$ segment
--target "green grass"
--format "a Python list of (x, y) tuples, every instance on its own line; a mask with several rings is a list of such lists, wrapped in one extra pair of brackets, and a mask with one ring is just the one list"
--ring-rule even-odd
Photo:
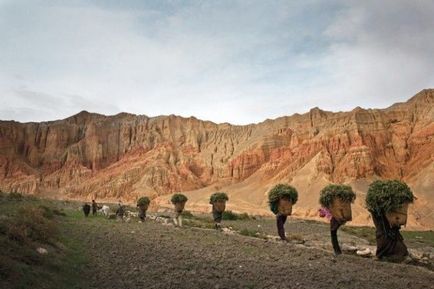
[(231, 211), (224, 211), (222, 215), (222, 219), (225, 220), (247, 220), (251, 219), (249, 215), (247, 213), (243, 213), (239, 214)]
[(194, 218), (189, 218), (184, 220), (183, 223), (185, 226), (190, 227), (202, 228), (209, 229), (214, 229), (214, 223), (212, 219), (210, 219), (202, 217), (192, 217)]
[(261, 232), (257, 230), (247, 229), (248, 228), (244, 228), (240, 230), (239, 233), (244, 236), (259, 238), (266, 238)]
[(371, 227), (358, 227), (346, 226), (342, 226), (341, 229), (343, 231), (350, 234), (366, 240), (368, 241), (370, 245), (376, 245), (375, 228)]
[[(60, 202), (39, 199), (32, 197), (25, 197), (18, 194), (3, 194), (0, 197), (0, 288), (20, 289), (25, 288), (82, 288), (83, 282), (81, 277), (86, 260), (79, 239), (65, 238), (63, 233), (68, 230), (67, 218), (64, 210), (57, 207)], [(40, 254), (35, 250), (40, 247), (47, 249), (49, 254)]]
[[(199, 214), (197, 215), (185, 210), (182, 214), (184, 218), (184, 224), (189, 227), (210, 228), (214, 228), (214, 221), (212, 218), (211, 214)], [(253, 218), (246, 213), (239, 214), (231, 211), (224, 211), (222, 218), (225, 221), (241, 221), (239, 222), (250, 220)]]
[(434, 247), (434, 231), (430, 230), (432, 231), (403, 231), (401, 232), (405, 240), (408, 240), (412, 242), (415, 242), (423, 244)]
[[(406, 243), (412, 243), (434, 247), (434, 231), (401, 231), (401, 235), (402, 234)], [(371, 227), (360, 227), (344, 226), (341, 227), (343, 231), (356, 236), (360, 238), (366, 239), (372, 245), (376, 245), (375, 232), (375, 228)]]
[(191, 219), (195, 217), (194, 216), (190, 211), (186, 210), (184, 210), (181, 214), (182, 217), (187, 219)]

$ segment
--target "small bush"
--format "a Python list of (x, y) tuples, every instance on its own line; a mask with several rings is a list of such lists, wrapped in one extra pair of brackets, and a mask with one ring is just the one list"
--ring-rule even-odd
[(194, 216), (190, 211), (184, 210), (181, 214), (182, 217), (189, 219), (194, 218)]
[(8, 199), (11, 200), (19, 201), (23, 199), (23, 195), (20, 193), (15, 192), (11, 192), (10, 194), (9, 192)]
[(231, 211), (224, 211), (222, 215), (222, 219), (225, 220), (249, 220), (250, 218), (250, 216), (246, 213), (244, 213), (238, 214)]
[(241, 220), (248, 220), (252, 218), (246, 213), (240, 213), (242, 214), (238, 214), (238, 219)]
[(254, 230), (250, 230), (246, 228), (243, 228), (239, 233), (244, 236), (254, 237), (258, 238), (262, 236), (261, 235), (259, 231)]
[(181, 203), (186, 202), (188, 199), (185, 195), (181, 194), (174, 194), (171, 199), (172, 204)]
[(302, 235), (298, 234), (289, 234), (285, 237), (287, 237), (287, 240), (292, 241), (305, 242), (305, 241)]
[(149, 198), (145, 196), (146, 197), (142, 197), (138, 199), (137, 204), (138, 207), (142, 206), (146, 206), (150, 204), (150, 200)]
[(48, 219), (52, 219), (54, 218), (54, 214), (51, 208), (50, 208), (46, 206), (40, 205), (39, 207), (43, 212), (43, 216)]
[(210, 204), (212, 204), (218, 201), (228, 201), (229, 199), (226, 193), (222, 192), (216, 192), (210, 196)]
[(322, 206), (326, 208), (329, 208), (336, 197), (341, 199), (343, 201), (352, 203), (356, 199), (356, 195), (353, 191), (351, 187), (351, 186), (346, 185), (342, 185), (330, 184), (322, 189), (320, 194), (320, 198), (319, 201)]
[(62, 210), (64, 209), (57, 210), (59, 209), (52, 209), (53, 214), (57, 216), (66, 216), (66, 213)]
[(35, 241), (45, 243), (52, 243), (52, 241), (56, 239), (58, 231), (55, 222), (47, 218), (45, 210), (37, 207), (28, 206), (21, 208), (17, 211), (17, 215), (6, 224), (6, 234), (10, 240), (13, 240), (22, 243), (26, 243), (31, 241)]
[(414, 196), (410, 188), (403, 182), (396, 180), (388, 180), (384, 181), (378, 180), (370, 184), (365, 201), (368, 210), (378, 215), (384, 214), (395, 210), (402, 206), (405, 203), (410, 203), (414, 201)]
[(63, 212), (57, 209), (55, 209), (42, 205), (40, 205), (39, 208), (42, 209), (43, 213), (43, 216), (48, 219), (52, 219), (56, 216), (65, 216), (67, 215)]
[(283, 198), (287, 199), (292, 202), (292, 205), (296, 203), (298, 199), (298, 194), (297, 190), (293, 187), (289, 185), (283, 184), (278, 184), (271, 189), (268, 195), (269, 203), (271, 211), (276, 214), (278, 213), (278, 204), (279, 200)]

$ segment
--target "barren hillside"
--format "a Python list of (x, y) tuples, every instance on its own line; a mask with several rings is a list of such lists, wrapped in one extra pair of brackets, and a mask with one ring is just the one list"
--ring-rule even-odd
[(297, 114), (246, 126), (215, 123), (170, 115), (152, 118), (124, 113), (112, 116), (83, 112), (63, 120), (38, 123), (20, 123), (13, 121), (0, 121), (0, 189), (61, 198), (135, 201), (138, 196), (147, 195), (155, 199), (155, 204), (169, 207), (168, 196), (174, 192), (185, 192), (190, 198), (186, 209), (208, 210), (208, 194), (217, 190), (227, 191), (230, 198), (229, 209), (267, 215), (266, 194), (270, 187), (279, 182), (287, 182), (296, 186), (300, 195), (294, 214), (301, 217), (316, 217), (319, 191), (325, 184), (332, 182), (350, 183), (359, 194), (354, 209), (354, 224), (370, 224), (368, 216), (363, 204), (367, 186), (375, 178), (398, 178), (408, 182), (418, 198), (410, 210), (409, 226), (421, 228), (434, 228), (434, 222), (434, 89), (428, 89), (420, 92), (405, 103), (399, 103), (385, 109), (368, 109), (356, 108), (349, 112), (330, 112), (315, 108), (304, 114)]

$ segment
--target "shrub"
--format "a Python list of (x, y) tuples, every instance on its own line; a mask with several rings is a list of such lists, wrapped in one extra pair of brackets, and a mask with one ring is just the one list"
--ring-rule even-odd
[(414, 196), (410, 188), (403, 182), (396, 180), (377, 180), (370, 184), (365, 201), (367, 207), (369, 211), (378, 215), (384, 214), (395, 210), (402, 206), (405, 203), (410, 203), (414, 201)]
[(319, 201), (322, 206), (326, 208), (329, 208), (336, 197), (340, 199), (345, 202), (349, 202), (352, 203), (356, 199), (356, 195), (353, 191), (351, 187), (351, 186), (346, 185), (342, 185), (330, 184), (322, 189), (320, 194), (320, 198)]
[(287, 237), (287, 240), (294, 241), (296, 241), (304, 243), (305, 241), (305, 240), (301, 234), (289, 234), (285, 237)]
[(222, 215), (222, 219), (225, 220), (249, 220), (250, 218), (250, 216), (246, 213), (244, 213), (238, 214), (231, 211), (224, 211)]
[(182, 217), (189, 219), (194, 218), (194, 216), (190, 211), (184, 210), (181, 214)]
[(217, 192), (213, 194), (212, 194), (210, 198), (210, 204), (212, 204), (218, 201), (228, 201), (229, 199), (226, 193), (222, 192)]
[(9, 192), (8, 199), (10, 200), (14, 200), (18, 201), (23, 199), (23, 195), (20, 193), (15, 192), (11, 192), (10, 194)]
[(185, 195), (181, 194), (174, 194), (171, 199), (172, 204), (181, 203), (186, 202), (188, 199)]
[(39, 207), (43, 212), (43, 216), (48, 219), (52, 219), (56, 216), (65, 216), (67, 215), (63, 212), (57, 209), (55, 209), (42, 205), (39, 206)]
[(292, 205), (296, 203), (298, 199), (298, 194), (297, 190), (293, 187), (289, 185), (283, 184), (278, 184), (272, 188), (268, 194), (268, 198), (271, 211), (276, 214), (278, 213), (278, 206), (279, 200), (283, 198), (288, 200), (292, 202)]
[(55, 222), (45, 217), (45, 210), (37, 207), (27, 206), (26, 207), (20, 208), (17, 212), (17, 216), (15, 217), (7, 224), (6, 233), (9, 239), (23, 243), (30, 241), (36, 241), (46, 243), (51, 243), (52, 240), (56, 238), (58, 231)]
[(149, 205), (150, 204), (150, 200), (149, 198), (145, 196), (146, 197), (142, 197), (138, 199), (137, 204), (138, 207), (145, 206)]
[(251, 237), (260, 238), (261, 236), (260, 232), (256, 230), (250, 230), (246, 228), (243, 228), (240, 232), (239, 230), (240, 235)]

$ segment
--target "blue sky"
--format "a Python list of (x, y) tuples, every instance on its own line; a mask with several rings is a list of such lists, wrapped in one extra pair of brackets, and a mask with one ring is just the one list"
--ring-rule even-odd
[(40, 121), (64, 118), (83, 110), (108, 114), (115, 114), (122, 111), (153, 116), (164, 114), (192, 115), (202, 119), (239, 124), (245, 124), (285, 115), (305, 112), (314, 107), (335, 111), (352, 109), (357, 106), (368, 108), (386, 107), (395, 102), (404, 101), (423, 88), (434, 87), (434, 1), (420, 1), (226, 1), (36, 1), (0, 0), (0, 120), (12, 119), (20, 121)]

